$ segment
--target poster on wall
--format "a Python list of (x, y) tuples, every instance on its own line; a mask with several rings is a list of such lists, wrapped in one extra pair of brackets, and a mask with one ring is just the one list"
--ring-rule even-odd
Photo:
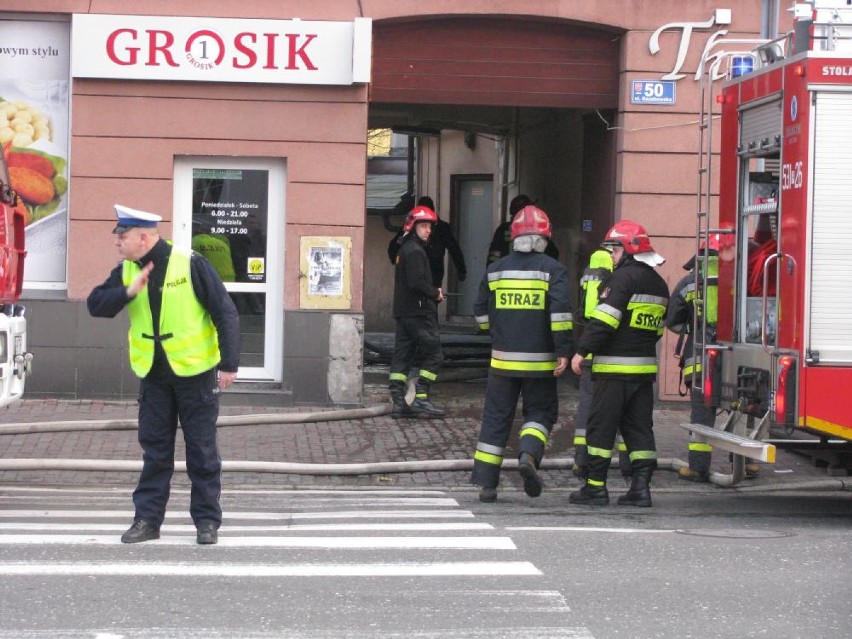
[(217, 270), (224, 282), (251, 283), (264, 283), (266, 279), (269, 175), (268, 170), (244, 169), (194, 168), (193, 173), (192, 233), (192, 248), (206, 257)]
[(9, 166), (12, 185), (20, 197), (18, 206), (26, 218), (26, 236), (25, 287), (32, 289), (64, 289), (66, 285), (67, 230), (68, 224), (69, 72), (70, 26), (68, 22), (13, 20), (0, 20), (0, 116), (0, 141)]
[(350, 278), (351, 237), (302, 236), (300, 243), (300, 306), (304, 309), (351, 309)]

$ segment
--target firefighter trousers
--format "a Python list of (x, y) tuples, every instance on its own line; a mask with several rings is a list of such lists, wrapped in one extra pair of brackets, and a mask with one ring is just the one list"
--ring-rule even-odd
[(443, 356), (437, 319), (437, 315), (414, 316), (397, 318), (394, 349), (390, 366), (390, 381), (392, 385), (396, 383), (407, 384), (408, 374), (415, 363), (419, 361), (418, 382), (426, 387), (436, 380), (438, 371), (443, 361)]
[(635, 381), (600, 377), (595, 380), (595, 388), (587, 426), (587, 444), (589, 459), (589, 472), (587, 483), (593, 486), (605, 486), (616, 434), (620, 430), (626, 445), (632, 470), (648, 467), (655, 468), (657, 455), (653, 427), (653, 381)]
[(523, 422), (519, 435), (518, 456), (525, 451), (533, 456), (538, 468), (543, 457), (545, 446), (558, 414), (557, 378), (553, 377), (512, 377), (495, 374), (491, 371), (489, 375), (486, 388), (483, 415), (479, 439), (474, 456), (474, 467), (470, 483), (485, 487), (496, 488), (499, 482), (501, 466), (510, 435), (519, 397), (523, 399), (522, 410)]
[[(594, 384), (591, 371), (592, 363), (591, 359), (585, 359), (581, 365), (581, 372), (579, 384), (579, 392), (578, 407), (575, 419), (575, 430), (573, 443), (575, 448), (574, 459), (575, 467), (574, 471), (577, 476), (584, 477), (588, 475), (588, 455), (586, 439), (588, 416), (594, 393)], [(629, 477), (631, 473), (630, 461), (623, 438), (619, 432), (616, 443), (619, 460), (619, 468), (625, 477)]]
[(215, 368), (199, 375), (188, 377), (180, 377), (170, 374), (162, 377), (141, 379), (140, 387), (138, 439), (143, 451), (143, 468), (133, 498), (137, 518), (158, 526), (162, 525), (170, 492), (170, 484), (174, 469), (175, 440), (179, 420), (185, 441), (187, 473), (191, 481), (190, 514), (195, 524), (212, 523), (218, 528), (222, 515), (220, 504), (222, 462), (218, 450), (216, 423), (219, 412), (219, 398)]
[[(688, 460), (689, 468), (696, 473), (705, 474), (710, 472), (712, 452), (712, 445), (697, 441), (694, 435), (691, 431), (688, 447)], [(705, 406), (703, 397), (699, 389), (690, 388), (690, 422), (711, 427), (715, 426), (715, 408)]]

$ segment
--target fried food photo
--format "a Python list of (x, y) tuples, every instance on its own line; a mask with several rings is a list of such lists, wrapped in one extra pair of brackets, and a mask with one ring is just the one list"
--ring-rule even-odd
[(41, 205), (46, 204), (52, 200), (56, 194), (54, 184), (51, 179), (40, 172), (27, 167), (17, 166), (9, 166), (10, 180), (13, 188), (25, 202), (35, 205)]

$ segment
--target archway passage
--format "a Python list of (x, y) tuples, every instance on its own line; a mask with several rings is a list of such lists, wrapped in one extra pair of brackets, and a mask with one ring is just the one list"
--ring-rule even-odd
[(409, 22), (375, 24), (373, 65), (370, 102), (404, 103), (613, 109), (617, 106), (619, 33), (569, 23), (512, 18), (449, 18)]
[[(410, 177), (397, 190), (433, 196), (444, 219), (448, 219), (461, 243), (472, 277), (462, 281), (448, 259), (445, 289), (456, 294), (442, 309), (441, 319), (469, 317), (479, 278), (485, 269), (489, 242), (495, 227), (507, 215), (508, 202), (518, 191), (527, 193), (552, 216), (555, 240), (573, 280), (579, 273), (611, 221), (615, 172), (615, 135), (605, 123), (614, 121), (618, 103), (621, 33), (593, 25), (505, 16), (484, 18), (460, 17), (375, 22), (368, 128), (410, 136), (407, 159), (398, 153), (395, 161)], [(365, 278), (371, 282), (385, 282), (386, 286), (372, 287), (365, 293), (365, 316), (368, 330), (388, 330), (393, 324), (386, 312), (392, 298), (393, 281), (384, 252), (393, 229), (371, 208), (366, 231)], [(368, 203), (371, 184), (387, 182), (388, 175), (376, 175), (372, 161), (368, 169)], [(483, 201), (472, 205), (478, 193)]]

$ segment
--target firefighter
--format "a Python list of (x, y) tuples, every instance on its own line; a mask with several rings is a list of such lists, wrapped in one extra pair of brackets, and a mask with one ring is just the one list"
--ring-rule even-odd
[[(396, 320), (395, 343), (390, 368), (389, 389), (393, 405), (391, 416), (395, 418), (420, 416), (427, 417), (443, 417), (444, 411), (433, 404), (429, 398), (430, 385), (437, 379), (437, 372), (443, 360), (437, 317), (437, 304), (444, 300), (443, 289), (434, 286), (425, 247), (438, 218), (434, 211), (424, 206), (417, 206), (407, 214), (403, 229), (405, 236), (399, 248), (397, 263), (395, 267), (395, 281), (393, 311)], [(420, 363), (415, 389), (415, 399), (410, 407), (405, 398), (409, 371), (413, 366), (416, 357)]]
[[(592, 253), (589, 263), (580, 280), (580, 296), (575, 325), (585, 326), (598, 302), (598, 297), (601, 283), (607, 279), (613, 270), (611, 247), (605, 246)], [(582, 362), (579, 386), (579, 400), (575, 423), (574, 445), (575, 449), (575, 460), (572, 470), (578, 478), (585, 479), (588, 471), (588, 456), (586, 442), (586, 424), (594, 387), (591, 377), (591, 353)], [(619, 432), (616, 443), (619, 457), (619, 467), (625, 479), (630, 479), (630, 464), (623, 438)]]
[(592, 313), (571, 363), (572, 369), (579, 376), (584, 358), (592, 352), (592, 376), (595, 386), (587, 424), (589, 471), (582, 488), (568, 496), (573, 504), (604, 505), (610, 503), (606, 483), (616, 432), (620, 430), (624, 438), (631, 463), (632, 477), (629, 491), (618, 499), (618, 505), (652, 506), (649, 485), (657, 457), (653, 428), (653, 386), (657, 372), (656, 344), (663, 332), (663, 320), (668, 300), (668, 289), (663, 278), (653, 269), (665, 261), (653, 248), (645, 229), (634, 221), (622, 220), (614, 225), (606, 235), (603, 244), (611, 246), (614, 269), (599, 296), (599, 303)]
[[(706, 244), (707, 256), (707, 273), (703, 273), (703, 257), (699, 254), (689, 259), (682, 267), (689, 272), (675, 286), (665, 319), (665, 326), (679, 336), (676, 354), (679, 360), (681, 380), (690, 396), (690, 423), (713, 427), (715, 423), (715, 408), (705, 406), (703, 396), (700, 392), (701, 358), (703, 345), (715, 341), (718, 293), (718, 266), (720, 242), (720, 233), (714, 233)], [(712, 447), (709, 443), (698, 442), (691, 432), (688, 447), (688, 467), (679, 468), (678, 474), (680, 478), (698, 482), (709, 482)], [(696, 336), (694, 329), (696, 323), (699, 331), (704, 327), (704, 334)], [(702, 296), (706, 281), (706, 299)], [(700, 248), (705, 251), (705, 243)], [(693, 381), (697, 382), (694, 389)]]
[[(711, 233), (706, 243), (702, 242), (700, 249), (707, 251), (706, 276), (703, 270), (704, 261), (700, 253), (686, 262), (683, 267), (688, 273), (676, 284), (666, 315), (664, 325), (679, 336), (676, 354), (679, 360), (681, 381), (690, 397), (690, 422), (710, 427), (715, 426), (716, 412), (715, 407), (706, 406), (701, 391), (702, 357), (704, 344), (715, 342), (718, 306), (718, 269), (720, 260), (730, 261), (734, 258), (735, 244), (733, 233)], [(691, 432), (688, 447), (688, 466), (678, 469), (679, 478), (690, 481), (705, 483), (710, 481), (712, 446), (701, 441)], [(747, 475), (753, 476), (760, 468), (750, 462), (747, 466)], [(703, 334), (693, 332), (696, 326)], [(704, 295), (706, 281), (706, 298)]]
[[(467, 276), (467, 270), (462, 250), (452, 231), (451, 225), (439, 217), (432, 198), (428, 196), (422, 196), (417, 201), (417, 206), (424, 206), (436, 212), (438, 218), (426, 247), (427, 255), (429, 259), (433, 285), (437, 288), (442, 288), (445, 271), (444, 263), (445, 253), (449, 253), (456, 267), (459, 282), (465, 281)], [(387, 251), (391, 264), (395, 266), (399, 249), (404, 239), (405, 231), (401, 228), (389, 243)]]
[(489, 266), (481, 284), (474, 311), (480, 329), (491, 333), (492, 353), (479, 438), (474, 455), (474, 465), (471, 482), (480, 487), (479, 500), (486, 503), (495, 502), (501, 468), (519, 397), (523, 397), (523, 424), (520, 429), (518, 465), (526, 494), (534, 498), (541, 494), (542, 484), (538, 471), (550, 433), (558, 414), (557, 379), (567, 368), (572, 349), (572, 319), (567, 269), (560, 263), (544, 254), (551, 231), (550, 221), (544, 211), (530, 204), (517, 213), (511, 225), (513, 252)]
[[(519, 194), (512, 199), (509, 206), (510, 220), (502, 222), (497, 228), (494, 233), (489, 247), (489, 251), (487, 260), (489, 265), (510, 253), (512, 249), (511, 224), (518, 212), (527, 206), (535, 204), (526, 194)], [(559, 251), (549, 236), (547, 239), (547, 246), (544, 253), (554, 259), (559, 260)]]
[(159, 215), (115, 205), (118, 222), (113, 231), (122, 261), (113, 269), (105, 282), (92, 290), (86, 304), (93, 317), (114, 317), (126, 307), (130, 322), (128, 335), (131, 370), (140, 378), (138, 439), (143, 451), (143, 467), (133, 498), (135, 513), (133, 525), (121, 536), (122, 543), (136, 543), (158, 539), (166, 510), (174, 467), (175, 439), (179, 420), (186, 445), (186, 468), (191, 481), (190, 513), (196, 527), (198, 544), (216, 544), (222, 515), (220, 504), (222, 464), (218, 449), (216, 425), (220, 393), (237, 378), (240, 350), (239, 318), (235, 307), (213, 265), (198, 254), (175, 246), (158, 236)]

